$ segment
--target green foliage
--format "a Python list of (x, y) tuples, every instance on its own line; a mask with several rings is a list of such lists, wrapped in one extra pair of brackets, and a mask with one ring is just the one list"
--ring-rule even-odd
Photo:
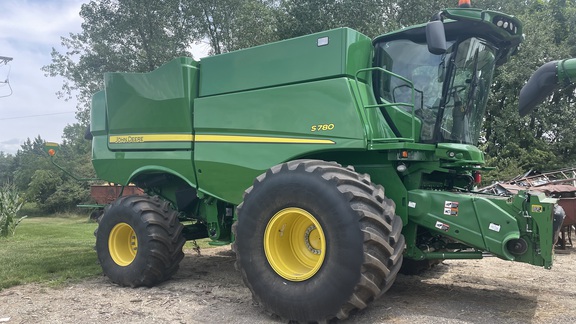
[(186, 6), (183, 10), (193, 18), (192, 24), (200, 38), (208, 41), (211, 54), (218, 54), (267, 43), (278, 40), (275, 30), (277, 25), (276, 9), (272, 0), (198, 0), (194, 1), (185, 1)]
[[(413, 0), (405, 0), (400, 3), (397, 3), (397, 9), (396, 20), (398, 24), (395, 26), (395, 30), (400, 27), (406, 27), (411, 25), (420, 24), (428, 21), (432, 15), (445, 8), (457, 7), (457, 1), (451, 0), (433, 0), (429, 1)], [(473, 0), (473, 6), (478, 7), (478, 3)]]
[[(85, 183), (80, 183), (70, 177), (50, 163), (50, 159), (43, 150), (44, 140), (39, 136), (33, 140), (27, 139), (15, 156), (0, 154), (0, 179), (11, 182), (19, 192), (25, 193), (26, 200), (33, 202), (45, 211), (52, 212), (61, 212), (74, 209), (77, 204), (89, 202), (89, 186)], [(90, 157), (91, 143), (83, 139), (85, 127), (77, 123), (64, 128), (63, 143), (56, 159), (65, 169), (74, 174), (87, 178), (94, 178), (94, 171), (91, 164)]]
[(49, 197), (55, 193), (63, 181), (55, 172), (47, 170), (36, 170), (30, 182), (27, 194), (40, 206), (44, 205)]
[[(498, 69), (490, 97), (484, 126), (486, 143), (483, 147), (488, 157), (488, 165), (499, 168), (511, 161), (525, 172), (531, 169), (546, 171), (574, 165), (576, 161), (576, 140), (572, 134), (576, 120), (576, 112), (574, 108), (576, 84), (557, 91), (527, 117), (520, 118), (517, 111), (519, 91), (534, 71), (544, 63), (553, 60), (569, 58), (575, 41), (573, 32), (576, 28), (576, 20), (574, 14), (576, 7), (576, 1), (536, 1), (520, 2), (512, 1), (512, 7), (508, 2), (507, 7), (523, 21), (526, 37), (517, 56), (513, 57), (510, 62)], [(499, 180), (508, 180), (503, 177)]]
[(27, 194), (36, 203), (38, 207), (47, 212), (51, 213), (72, 210), (77, 205), (90, 199), (87, 186), (72, 179), (63, 180), (58, 174), (53, 171), (45, 170), (37, 170), (34, 174), (30, 183)]
[(41, 169), (50, 169), (51, 167), (50, 163), (42, 148), (44, 144), (44, 140), (39, 136), (33, 140), (27, 139), (15, 155), (12, 168), (14, 169), (13, 177), (13, 181), (20, 192), (26, 191), (29, 184), (35, 171)]
[(9, 154), (5, 154), (4, 152), (0, 152), (0, 183), (14, 182), (12, 176), (14, 171), (13, 168), (13, 164), (14, 156)]
[[(525, 173), (522, 167), (520, 167), (518, 163), (515, 159), (506, 158), (504, 159), (500, 159), (494, 169), (489, 171), (482, 174), (482, 183), (480, 187), (488, 186), (496, 182), (501, 182), (509, 180), (521, 174)], [(489, 163), (493, 161), (489, 161)]]
[(392, 30), (389, 26), (396, 25), (398, 14), (398, 6), (394, 1), (371, 0), (344, 0), (340, 1), (326, 0), (285, 0), (281, 2), (277, 15), (278, 19), (277, 31), (279, 38), (284, 39), (323, 31), (329, 29), (340, 27), (349, 27), (357, 30), (369, 36), (374, 37), (388, 30)]
[(74, 210), (79, 203), (90, 201), (89, 191), (87, 190), (87, 186), (79, 182), (72, 180), (70, 180), (65, 182), (60, 186), (57, 189), (44, 203), (39, 206), (42, 207), (48, 212), (57, 212)]
[(0, 189), (0, 237), (13, 236), (17, 227), (26, 216), (18, 218), (16, 217), (23, 204), (23, 202), (19, 195), (15, 186), (10, 183), (5, 183)]

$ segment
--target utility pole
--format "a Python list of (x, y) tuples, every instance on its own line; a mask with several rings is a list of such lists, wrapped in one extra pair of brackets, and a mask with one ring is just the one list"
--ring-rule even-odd
[(6, 64), (12, 60), (13, 58), (10, 57), (0, 56), (0, 65), (1, 63)]
[[(8, 71), (5, 80), (0, 80), (0, 86), (8, 85), (9, 93), (6, 95), (0, 95), (0, 98), (6, 97), (11, 95), (13, 92), (9, 82), (10, 67), (8, 67)], [(6, 65), (13, 59), (12, 57), (0, 56), (0, 65)]]

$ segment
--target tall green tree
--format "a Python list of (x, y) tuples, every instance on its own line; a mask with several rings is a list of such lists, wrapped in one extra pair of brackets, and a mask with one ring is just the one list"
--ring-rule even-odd
[(488, 107), (485, 125), (485, 135), (486, 141), (483, 147), (487, 153), (489, 164), (498, 168), (496, 172), (490, 174), (489, 180), (508, 180), (501, 174), (509, 174), (508, 170), (523, 170), (536, 169), (542, 171), (552, 170), (576, 164), (576, 147), (571, 133), (576, 122), (576, 116), (574, 104), (574, 85), (558, 90), (553, 94), (531, 114), (523, 118), (518, 115), (518, 98), (520, 90), (533, 72), (544, 63), (554, 60), (570, 58), (572, 54), (573, 40), (568, 31), (573, 30), (576, 23), (573, 14), (576, 7), (574, 1), (531, 1), (526, 5), (520, 7), (516, 14), (523, 22), (524, 26), (525, 39), (517, 56), (497, 71)]
[(24, 192), (26, 191), (34, 173), (38, 170), (43, 169), (51, 169), (50, 163), (43, 149), (44, 141), (40, 136), (38, 136), (32, 140), (29, 138), (21, 145), (21, 149), (18, 150), (14, 157), (12, 167), (14, 171), (13, 176), (13, 183), (20, 192)]
[(278, 40), (276, 29), (277, 24), (276, 16), (277, 7), (274, 0), (197, 0), (193, 1), (184, 1), (184, 11), (189, 13), (194, 19), (195, 32), (203, 39), (207, 41), (210, 47), (210, 54), (218, 54), (263, 44)]
[(349, 27), (357, 30), (371, 37), (377, 36), (393, 27), (399, 26), (395, 22), (397, 18), (399, 5), (394, 1), (380, 0), (342, 0), (338, 1), (330, 0), (284, 0), (279, 3), (278, 22), (277, 30), (279, 38), (284, 39), (322, 31), (339, 27)]
[(14, 168), (13, 162), (14, 156), (0, 151), (0, 185), (10, 182), (13, 182), (13, 173), (14, 171), (13, 166)]

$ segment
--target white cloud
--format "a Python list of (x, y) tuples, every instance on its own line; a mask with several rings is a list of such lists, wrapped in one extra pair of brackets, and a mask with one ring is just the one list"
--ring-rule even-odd
[(11, 152), (16, 151), (20, 148), (21, 142), (19, 139), (18, 139), (15, 138), (0, 142), (0, 152)]
[(26, 43), (32, 45), (42, 45), (53, 46), (53, 40), (57, 39), (61, 36), (67, 36), (69, 32), (76, 32), (80, 30), (81, 19), (79, 16), (80, 5), (85, 1), (76, 0), (46, 1), (41, 1), (3, 0), (0, 6), (0, 29), (3, 33), (0, 37), (16, 43)]
[[(1, 0), (0, 5), (0, 56), (13, 57), (10, 67), (10, 84), (14, 93), (8, 97), (0, 98), (0, 151), (14, 154), (26, 138), (33, 138), (39, 135), (45, 140), (58, 141), (61, 137), (62, 131), (65, 126), (74, 122), (75, 101), (66, 102), (56, 97), (55, 92), (59, 90), (62, 84), (62, 79), (45, 77), (41, 67), (51, 62), (50, 52), (52, 47), (60, 48), (60, 37), (81, 31), (80, 25), (82, 21), (78, 14), (83, 0), (46, 0)], [(6, 69), (4, 66), (0, 71), (0, 80), (5, 77)], [(0, 96), (6, 93), (3, 86), (0, 90)], [(64, 114), (53, 115), (61, 112), (68, 112)], [(37, 117), (19, 118), (26, 116), (35, 116)]]

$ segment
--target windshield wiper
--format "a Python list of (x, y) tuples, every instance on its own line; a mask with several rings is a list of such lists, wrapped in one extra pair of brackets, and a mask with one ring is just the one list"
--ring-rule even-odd
[(465, 108), (467, 113), (471, 108), (471, 105), (473, 101), (475, 96), (476, 88), (478, 85), (478, 63), (479, 49), (477, 48), (475, 52), (474, 59), (474, 65), (471, 78), (469, 91), (468, 94)]
[[(445, 140), (441, 138), (441, 122), (444, 116), (445, 107), (449, 101), (448, 94), (449, 96), (449, 89), (451, 88), (454, 81), (455, 56), (458, 51), (458, 44), (454, 44), (454, 49), (450, 55), (448, 62), (448, 65), (445, 71), (444, 81), (442, 89), (442, 94), (439, 106), (436, 120), (433, 133), (432, 141), (436, 143)], [(442, 62), (446, 61), (445, 60), (445, 54), (442, 55)]]

